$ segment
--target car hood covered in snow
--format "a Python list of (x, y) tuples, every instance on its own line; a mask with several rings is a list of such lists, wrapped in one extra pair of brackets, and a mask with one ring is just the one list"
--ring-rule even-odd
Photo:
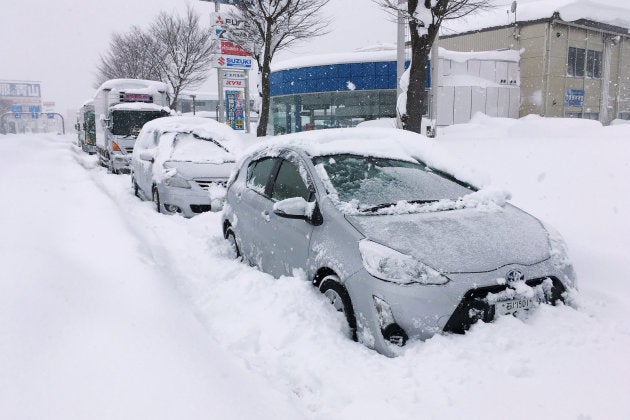
[(444, 273), (464, 272), (480, 272), (491, 271), (507, 264), (516, 264), (531, 265), (550, 258), (548, 235), (538, 220), (513, 206), (507, 204), (494, 211), (484, 211), (476, 209), (466, 209), (410, 214), (378, 215), (346, 215), (347, 220), (369, 239), (416, 258), (422, 262)]

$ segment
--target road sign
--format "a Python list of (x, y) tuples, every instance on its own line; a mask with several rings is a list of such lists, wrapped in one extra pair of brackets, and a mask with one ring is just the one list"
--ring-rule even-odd
[(29, 105), (29, 112), (34, 114), (36, 113), (40, 113), (41, 111), (41, 106), (39, 105)]
[(23, 108), (22, 105), (11, 105), (11, 112), (15, 113), (19, 113), (23, 112)]
[(252, 58), (239, 56), (225, 55), (215, 55), (213, 61), (213, 67), (232, 69), (246, 69), (248, 70), (252, 68)]
[(55, 117), (55, 113), (47, 113), (47, 118), (50, 119), (54, 119)]

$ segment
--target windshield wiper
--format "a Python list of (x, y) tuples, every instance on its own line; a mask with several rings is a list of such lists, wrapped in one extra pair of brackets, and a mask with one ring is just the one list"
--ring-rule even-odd
[[(363, 212), (374, 212), (381, 209), (385, 208), (392, 207), (398, 204), (400, 201), (399, 202), (391, 203), (383, 203), (370, 207), (363, 209), (360, 210)], [(412, 204), (427, 204), (434, 203), (440, 200), (400, 200), (407, 203)]]

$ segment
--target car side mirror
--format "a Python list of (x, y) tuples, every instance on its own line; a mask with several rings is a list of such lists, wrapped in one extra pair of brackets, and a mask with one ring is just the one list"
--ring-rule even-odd
[(283, 218), (296, 219), (309, 220), (313, 212), (315, 206), (315, 202), (311, 203), (307, 202), (303, 197), (293, 197), (274, 203), (273, 210), (275, 214)]
[(143, 151), (139, 153), (139, 158), (144, 161), (151, 162), (149, 163), (154, 163), (155, 158), (153, 153), (149, 151)]

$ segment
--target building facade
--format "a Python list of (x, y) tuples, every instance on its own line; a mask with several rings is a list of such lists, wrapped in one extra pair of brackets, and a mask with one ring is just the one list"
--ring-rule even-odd
[[(274, 66), (270, 77), (271, 91), (271, 109), (269, 133), (281, 134), (318, 129), (355, 126), (361, 122), (383, 118), (395, 118), (397, 114), (397, 82), (396, 49), (382, 49), (340, 54), (332, 54), (296, 59)], [(430, 70), (424, 83), (428, 93), (424, 113), (430, 129), (432, 125), (441, 126), (468, 122), (477, 111), (496, 117), (518, 117), (520, 97), (519, 54), (514, 51), (489, 51), (477, 53), (465, 53), (448, 51), (440, 47), (438, 54), (437, 76), (434, 81)], [(430, 109), (432, 95), (437, 95), (436, 109)], [(423, 122), (423, 132), (428, 127)]]
[[(508, 49), (520, 51), (521, 97), (519, 115), (537, 114), (549, 117), (569, 117), (595, 119), (607, 124), (616, 119), (630, 119), (630, 40), (627, 27), (593, 20), (589, 15), (596, 16), (588, 8), (578, 9), (558, 9), (547, 17), (517, 21), (509, 25), (480, 28), (440, 37), (440, 46), (457, 51), (474, 51)], [(611, 16), (615, 14), (615, 10), (609, 10)], [(630, 11), (625, 14), (630, 18)]]

